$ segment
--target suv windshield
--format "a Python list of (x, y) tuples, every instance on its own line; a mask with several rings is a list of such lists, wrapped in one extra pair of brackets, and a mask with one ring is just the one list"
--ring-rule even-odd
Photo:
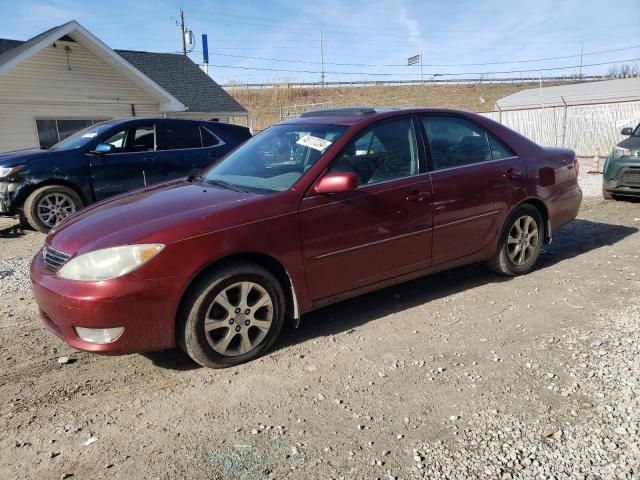
[(84, 146), (91, 141), (101, 133), (108, 129), (111, 125), (104, 123), (99, 123), (86, 128), (73, 134), (49, 148), (49, 150), (58, 150), (60, 151), (76, 149)]
[(308, 125), (286, 124), (271, 127), (249, 140), (230, 154), (223, 160), (205, 172), (202, 180), (206, 183), (217, 183), (231, 188), (236, 187), (243, 189), (266, 192), (277, 192), (286, 190), (295, 184), (321, 157), (328, 148), (341, 137), (348, 127), (339, 125)]

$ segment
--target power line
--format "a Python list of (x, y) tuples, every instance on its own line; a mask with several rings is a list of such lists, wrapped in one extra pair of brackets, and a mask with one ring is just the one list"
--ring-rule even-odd
[[(499, 65), (504, 65), (522, 63), (531, 63), (545, 61), (575, 58), (579, 56), (595, 55), (628, 50), (640, 48), (640, 45), (585, 53), (571, 55), (533, 59), (498, 62), (472, 63), (450, 64), (423, 64), (423, 66), (432, 67), (451, 67), (474, 66)], [(316, 64), (318, 62), (302, 60), (292, 60), (244, 55), (230, 54), (215, 52), (210, 52), (211, 55), (236, 58), (290, 63), (309, 64)], [(325, 65), (346, 66), (379, 67), (404, 67), (408, 65), (404, 64), (380, 64), (324, 62)]]
[[(520, 70), (496, 71), (474, 72), (442, 73), (438, 72), (434, 73), (426, 73), (427, 75), (438, 76), (484, 75), (523, 73), (550, 71), (555, 71), (579, 68), (580, 64), (571, 66), (557, 67), (539, 68)], [(236, 66), (228, 65), (209, 65), (217, 68), (221, 68), (262, 71), (269, 71), (287, 73), (319, 74), (322, 71), (312, 70), (296, 70), (269, 68)], [(415, 73), (389, 73), (367, 72), (351, 72), (325, 71), (324, 74), (345, 75), (389, 76), (415, 76)], [(607, 65), (637, 61), (640, 60), (640, 58), (631, 58), (633, 59), (587, 64), (583, 64), (582, 67), (587, 67)]]

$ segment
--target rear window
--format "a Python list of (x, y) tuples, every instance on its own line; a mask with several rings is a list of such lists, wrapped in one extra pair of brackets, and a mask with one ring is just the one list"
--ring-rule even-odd
[(218, 138), (211, 132), (207, 129), (201, 126), (200, 130), (202, 141), (202, 145), (205, 147), (217, 146), (220, 142)]

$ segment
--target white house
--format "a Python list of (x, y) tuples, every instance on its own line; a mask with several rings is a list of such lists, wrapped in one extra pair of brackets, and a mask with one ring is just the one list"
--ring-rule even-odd
[(27, 41), (0, 39), (0, 151), (47, 146), (82, 128), (98, 121), (131, 116), (165, 116), (189, 118), (227, 120), (231, 117), (246, 117), (248, 112), (185, 55), (119, 50), (113, 50), (74, 20), (47, 31)]

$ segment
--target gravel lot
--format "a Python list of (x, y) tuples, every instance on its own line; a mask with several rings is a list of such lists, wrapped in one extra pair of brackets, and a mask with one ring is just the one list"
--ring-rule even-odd
[(580, 175), (586, 198), (578, 219), (557, 232), (534, 273), (511, 280), (496, 276), (478, 264), (438, 274), (335, 305), (304, 316), (300, 329), (287, 331), (272, 353), (252, 363), (218, 372), (199, 368), (178, 351), (106, 358), (74, 351), (42, 329), (28, 286), (27, 263), (45, 238), (38, 233), (6, 229), (0, 239), (0, 406), (0, 479), (118, 478), (193, 479), (323, 478), (368, 479), (477, 478), (640, 479), (640, 403), (638, 396), (640, 373), (640, 202), (602, 202), (599, 175), (586, 176), (590, 161)]

